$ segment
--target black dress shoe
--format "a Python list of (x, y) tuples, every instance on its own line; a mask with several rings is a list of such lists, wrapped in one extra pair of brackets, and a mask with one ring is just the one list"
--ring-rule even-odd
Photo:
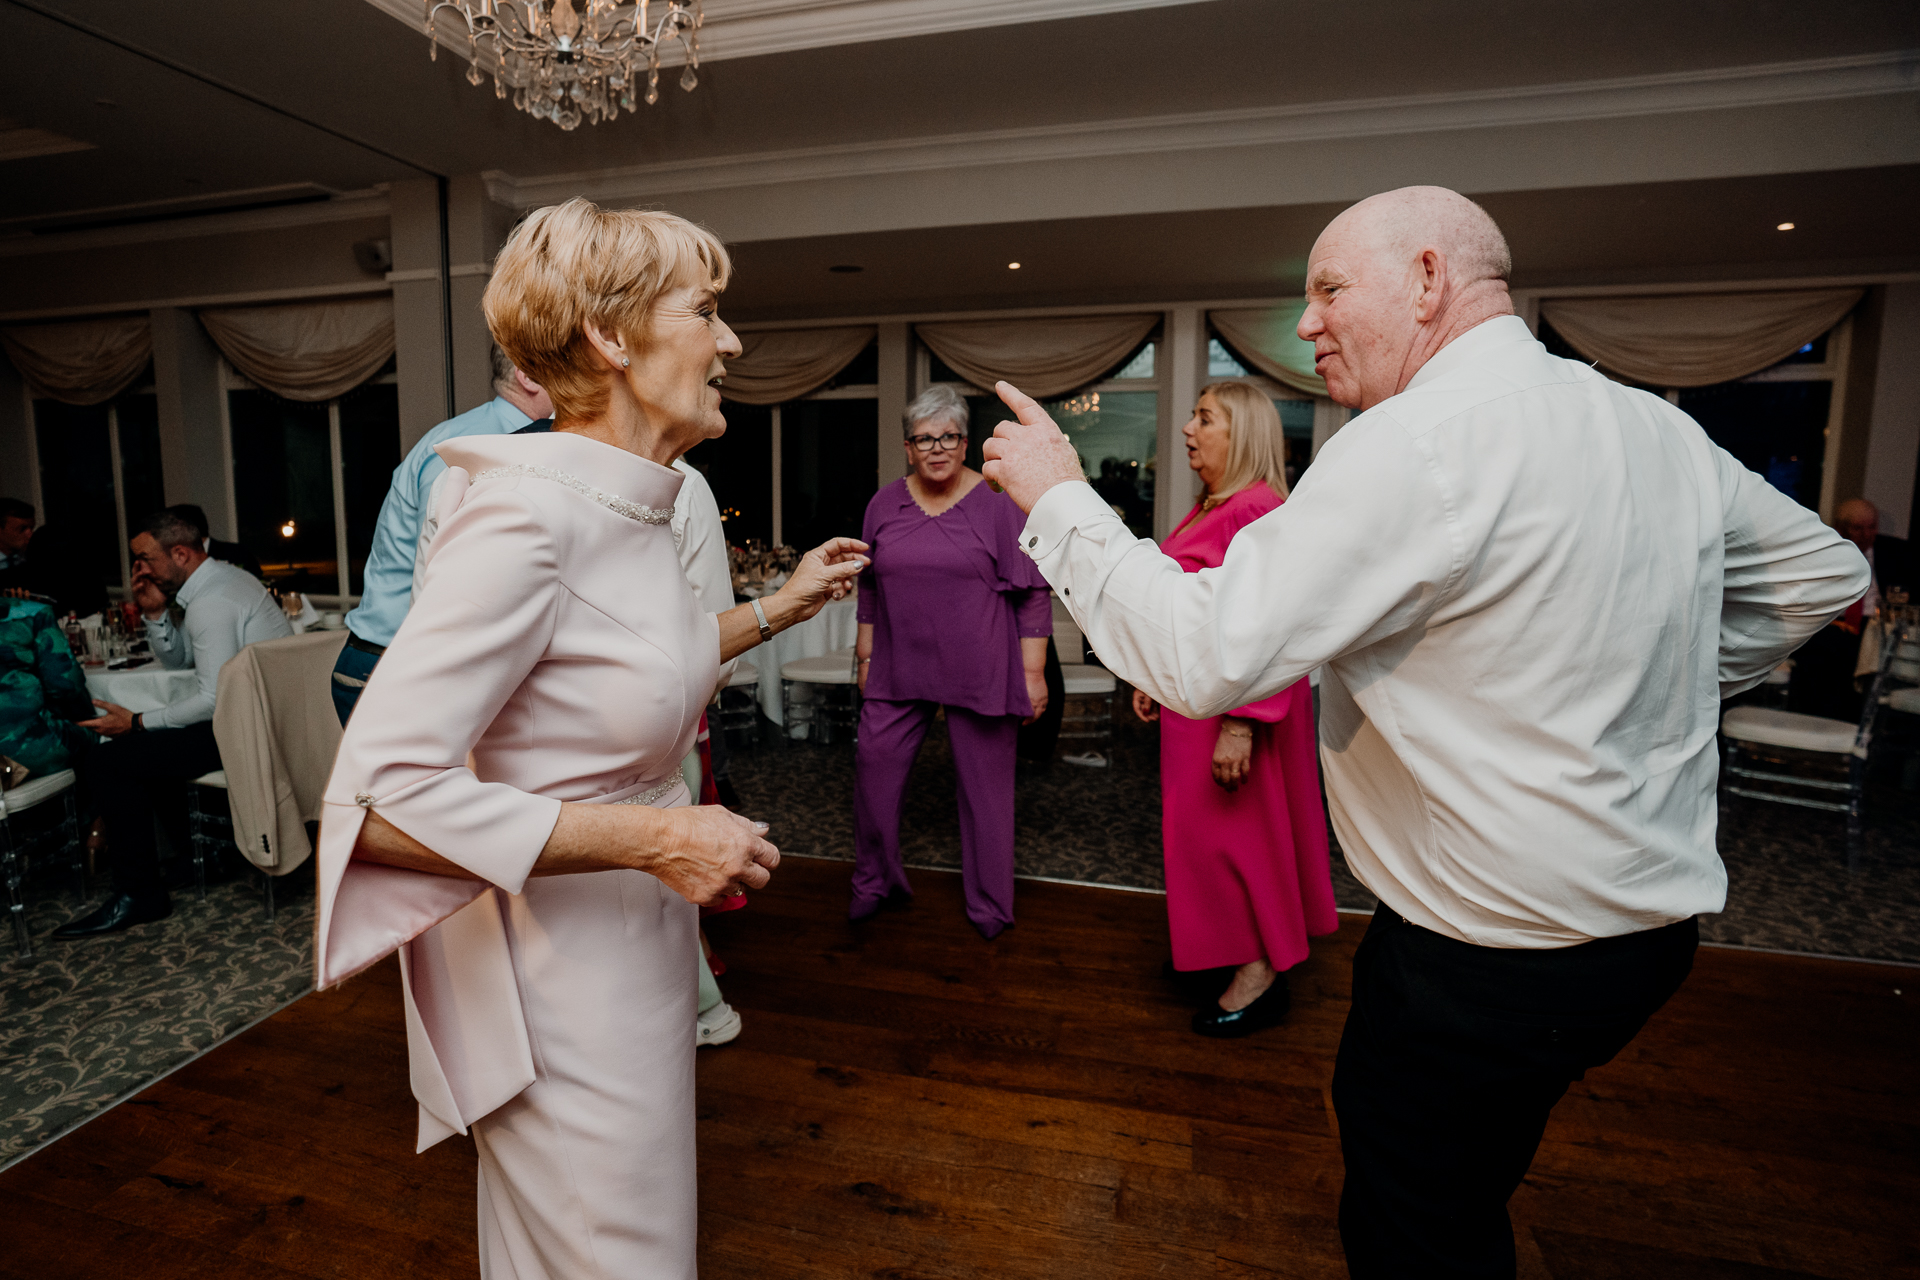
[(887, 910), (904, 910), (913, 902), (913, 895), (909, 892), (897, 888), (892, 890), (882, 899), (863, 903), (857, 902), (850, 905), (848, 915), (850, 923), (860, 923), (870, 919)]
[(1161, 976), (1173, 984), (1184, 1002), (1197, 1008), (1215, 1005), (1219, 997), (1226, 992), (1237, 970), (1236, 965), (1198, 970), (1177, 970), (1170, 959), (1163, 964)]
[(56, 929), (51, 936), (56, 940), (75, 940), (122, 931), (130, 927), (166, 918), (171, 912), (170, 898), (164, 892), (142, 898), (120, 893), (113, 895), (99, 908)]
[(1255, 1000), (1240, 1010), (1228, 1011), (1218, 1005), (1217, 1000), (1212, 1008), (1195, 1014), (1191, 1027), (1196, 1033), (1213, 1038), (1238, 1038), (1284, 1022), (1290, 1007), (1290, 995), (1285, 973), (1276, 974), (1273, 984)]

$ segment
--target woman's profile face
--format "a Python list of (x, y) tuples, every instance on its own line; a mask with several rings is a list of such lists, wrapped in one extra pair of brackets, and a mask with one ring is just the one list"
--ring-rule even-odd
[(1191, 419), (1182, 427), (1190, 468), (1198, 473), (1209, 492), (1225, 476), (1230, 451), (1230, 425), (1227, 413), (1210, 391), (1200, 396)]
[[(915, 422), (908, 433), (905, 444), (908, 464), (922, 481), (930, 485), (943, 485), (963, 468), (967, 449), (967, 432), (944, 418)], [(920, 444), (931, 446), (925, 451), (921, 451)]]
[(723, 434), (727, 425), (721, 411), (720, 383), (725, 371), (724, 359), (741, 355), (740, 340), (718, 316), (718, 295), (710, 283), (673, 286), (660, 297), (650, 318), (649, 329), (629, 371), (629, 383), (654, 429), (684, 442), (683, 449)]

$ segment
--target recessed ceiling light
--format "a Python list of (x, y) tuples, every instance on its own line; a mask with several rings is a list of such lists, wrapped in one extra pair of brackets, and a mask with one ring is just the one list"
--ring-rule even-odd
[(1017, 261), (1007, 263), (1008, 270), (1017, 270), (1021, 269), (1022, 264)]
[(862, 272), (864, 268), (860, 265), (848, 264), (841, 264), (828, 267), (829, 272), (839, 274), (854, 274)]
[(1795, 229), (1795, 223), (1788, 221), (1777, 224), (1776, 230), (1780, 231), (1790, 231)]

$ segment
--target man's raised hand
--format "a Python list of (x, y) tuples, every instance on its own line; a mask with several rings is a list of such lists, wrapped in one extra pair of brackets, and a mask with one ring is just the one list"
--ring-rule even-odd
[(1001, 421), (983, 447), (985, 477), (1006, 492), (1023, 511), (1029, 512), (1045, 492), (1059, 484), (1085, 480), (1078, 457), (1065, 435), (1036, 401), (1003, 380), (995, 384), (995, 392), (1016, 416), (1017, 422)]

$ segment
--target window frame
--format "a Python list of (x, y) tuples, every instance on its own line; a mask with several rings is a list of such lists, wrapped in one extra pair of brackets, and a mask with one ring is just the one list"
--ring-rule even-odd
[[(346, 509), (345, 474), (339, 396), (325, 401), (328, 412), (331, 493), (333, 510), (338, 592), (306, 595), (316, 607), (343, 611), (358, 605), (362, 594), (347, 591), (352, 584)], [(223, 355), (218, 359), (218, 377), (223, 471), (228, 511), (238, 513), (229, 391), (268, 391), (233, 367)], [(397, 372), (384, 372), (355, 386), (398, 385)]]

